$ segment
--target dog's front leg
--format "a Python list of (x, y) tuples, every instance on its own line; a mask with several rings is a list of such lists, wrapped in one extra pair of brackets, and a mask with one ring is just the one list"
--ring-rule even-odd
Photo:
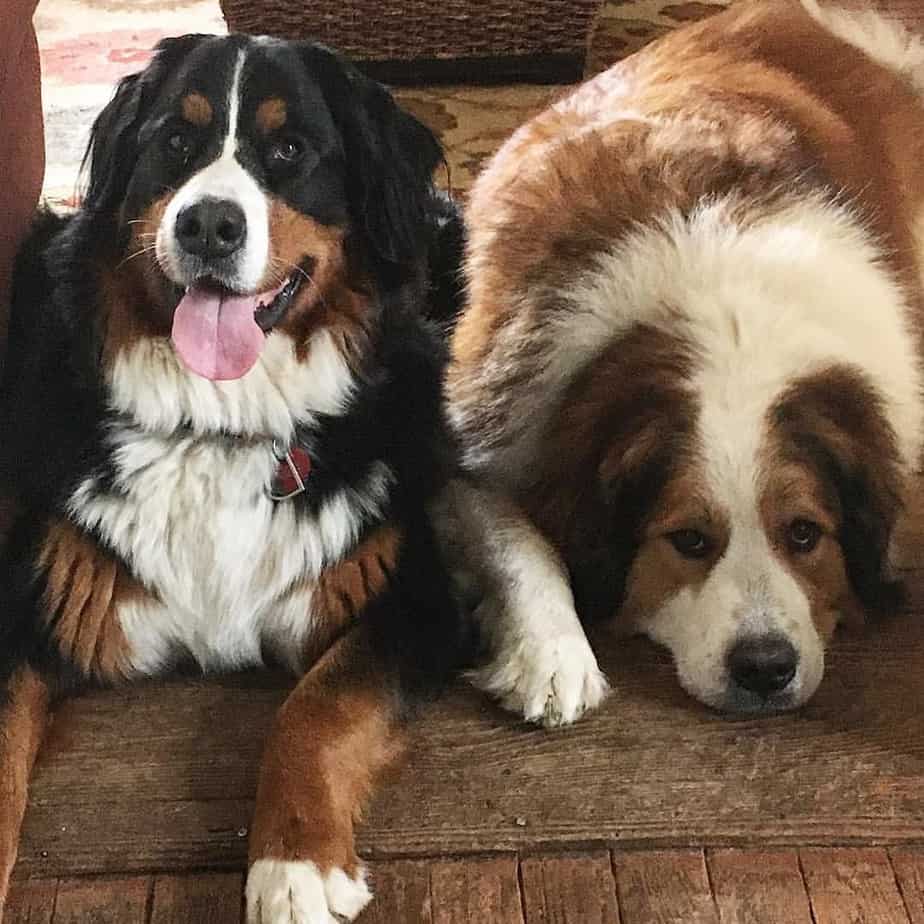
[(474, 684), (498, 698), (504, 708), (550, 727), (569, 724), (600, 703), (609, 689), (580, 623), (566, 569), (558, 554), (518, 505), (499, 494), (460, 478), (451, 483), (432, 512), (447, 556), (461, 583), (473, 582), (480, 601), (474, 611), (489, 651), (487, 662), (471, 674)]
[(46, 680), (25, 665), (15, 672), (4, 690), (0, 690), (0, 785), (0, 918), (1, 922), (11, 874), (17, 856), (20, 830), (27, 803), (28, 782), (46, 726), (50, 703), (50, 694)]
[(327, 924), (355, 918), (372, 897), (354, 847), (354, 825), (380, 771), (397, 757), (401, 749), (398, 676), (375, 651), (366, 627), (361, 625), (342, 638), (303, 679), (279, 711), (265, 750), (259, 781), (255, 816), (250, 843), (250, 868), (247, 886), (248, 924)]

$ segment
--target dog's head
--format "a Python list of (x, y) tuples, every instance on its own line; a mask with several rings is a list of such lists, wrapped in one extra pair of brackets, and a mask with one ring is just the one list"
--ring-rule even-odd
[(796, 380), (773, 401), (767, 414), (753, 420), (744, 395), (741, 405), (715, 404), (691, 383), (696, 360), (682, 340), (641, 327), (612, 348), (574, 388), (561, 424), (583, 467), (578, 498), (559, 491), (544, 515), (567, 551), (580, 607), (618, 618), (666, 646), (673, 655), (682, 686), (711, 706), (734, 712), (774, 711), (800, 706), (815, 692), (823, 676), (825, 646), (840, 620), (896, 606), (900, 589), (886, 577), (886, 554), (902, 491), (894, 438), (874, 389), (857, 370), (835, 366)]
[[(897, 608), (900, 589), (891, 577), (887, 552), (911, 475), (919, 469), (924, 426), (918, 332), (906, 292), (853, 212), (811, 186), (777, 189), (765, 195), (709, 196), (686, 211), (668, 209), (609, 236), (583, 233), (595, 223), (582, 211), (580, 225), (565, 226), (558, 251), (580, 260), (570, 278), (551, 259), (525, 278), (510, 274), (523, 293), (527, 322), (493, 332), (496, 339), (519, 337), (505, 373), (513, 397), (541, 395), (531, 416), (522, 415), (484, 456), (527, 461), (508, 476), (520, 500), (559, 547), (571, 572), (579, 610), (612, 617), (670, 649), (684, 689), (711, 706), (739, 713), (798, 708), (815, 693), (823, 677), (825, 647), (839, 621)], [(547, 264), (559, 270), (550, 285), (535, 278)]]
[(440, 147), (428, 129), (398, 107), (388, 92), (325, 47), (270, 39), (194, 35), (162, 41), (148, 69), (125, 79), (94, 126), (89, 153), (90, 177), (83, 210), (99, 225), (101, 238), (118, 241), (117, 252), (106, 256), (103, 288), (110, 306), (105, 345), (112, 366), (144, 337), (172, 347), (183, 370), (212, 381), (240, 380), (259, 365), (268, 376), (285, 360), (308, 362), (312, 338), (325, 329), (345, 352), (357, 343), (380, 294), (417, 277), (426, 259), (427, 220), (432, 208), (432, 173), (440, 158)]

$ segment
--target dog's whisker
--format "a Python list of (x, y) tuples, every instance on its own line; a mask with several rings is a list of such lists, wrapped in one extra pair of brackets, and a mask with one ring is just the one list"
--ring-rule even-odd
[(289, 261), (284, 260), (275, 256), (273, 259), (273, 263), (288, 270), (291, 270), (300, 273), (309, 283), (314, 284), (314, 281), (310, 274), (302, 267)]
[(124, 259), (117, 264), (116, 269), (120, 268), (131, 260), (150, 252), (155, 251), (155, 246), (153, 244), (145, 246), (124, 258)]

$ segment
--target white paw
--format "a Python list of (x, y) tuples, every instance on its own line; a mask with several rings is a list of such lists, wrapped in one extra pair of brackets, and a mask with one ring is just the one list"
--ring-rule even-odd
[(248, 924), (337, 924), (355, 919), (372, 898), (372, 894), (366, 882), (364, 869), (360, 869), (356, 878), (349, 877), (342, 869), (334, 868), (325, 877), (314, 863), (259, 860), (250, 867), (246, 889)]
[(526, 720), (553, 727), (571, 724), (587, 711), (596, 707), (607, 695), (609, 688), (590, 646), (583, 634), (567, 633), (541, 641), (521, 640), (514, 646), (501, 650), (492, 662), (471, 674), (475, 685), (499, 698), (503, 708), (523, 715)]

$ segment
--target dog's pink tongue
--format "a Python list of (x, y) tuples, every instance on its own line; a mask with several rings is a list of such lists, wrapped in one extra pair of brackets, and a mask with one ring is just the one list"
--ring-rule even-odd
[(172, 330), (173, 344), (182, 361), (194, 372), (210, 380), (227, 380), (241, 378), (256, 363), (264, 343), (264, 334), (254, 319), (254, 313), (261, 300), (260, 295), (242, 296), (219, 292), (194, 284), (181, 299), (175, 311)]

